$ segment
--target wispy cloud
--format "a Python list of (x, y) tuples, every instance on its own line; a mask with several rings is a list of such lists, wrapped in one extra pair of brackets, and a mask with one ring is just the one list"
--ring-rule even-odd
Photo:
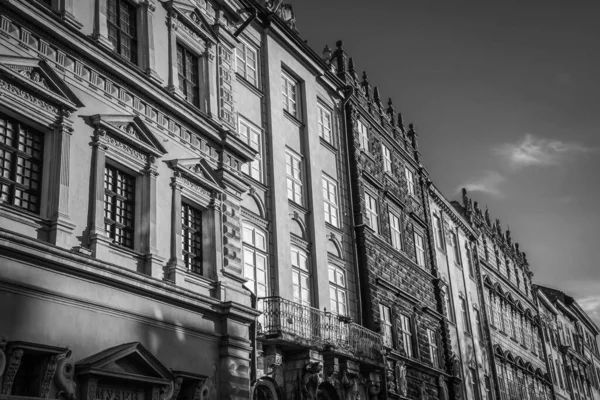
[(577, 300), (582, 309), (593, 319), (598, 323), (600, 323), (600, 296), (590, 296)]
[(499, 173), (495, 171), (486, 171), (483, 175), (470, 180), (465, 183), (457, 188), (457, 192), (464, 188), (469, 192), (479, 192), (486, 193), (493, 196), (502, 198), (503, 194), (500, 188), (501, 184), (505, 181), (505, 177)]
[(519, 168), (531, 166), (542, 166), (542, 167), (559, 165), (568, 157), (578, 154), (586, 153), (595, 150), (592, 148), (586, 147), (580, 144), (572, 142), (566, 142), (542, 138), (538, 138), (531, 134), (527, 133), (524, 138), (515, 144), (508, 143), (500, 146), (494, 149), (495, 153), (507, 159), (511, 166), (515, 168)]

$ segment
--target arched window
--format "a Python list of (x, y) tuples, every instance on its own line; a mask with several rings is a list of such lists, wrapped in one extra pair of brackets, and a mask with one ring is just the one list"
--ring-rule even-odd
[(258, 228), (245, 224), (243, 227), (243, 257), (244, 261), (243, 270), (244, 276), (248, 281), (248, 286), (258, 298), (267, 296), (268, 290), (267, 270), (266, 239), (266, 233)]

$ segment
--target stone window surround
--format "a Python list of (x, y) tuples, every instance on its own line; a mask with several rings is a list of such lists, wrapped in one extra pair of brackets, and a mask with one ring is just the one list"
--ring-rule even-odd
[[(156, 149), (149, 146), (141, 147), (133, 145), (124, 132), (109, 122), (127, 124), (132, 123), (136, 119), (131, 116), (119, 116), (95, 115), (88, 118), (89, 123), (95, 128), (92, 144), (92, 168), (91, 172), (92, 186), (92, 194), (90, 205), (89, 247), (94, 257), (101, 259), (107, 258), (111, 248), (136, 259), (144, 265), (144, 273), (153, 276), (161, 276), (163, 258), (158, 257), (157, 242), (156, 215), (157, 210), (156, 201), (156, 177), (158, 176), (156, 158), (164, 154), (164, 149)], [(133, 176), (135, 181), (134, 248), (129, 249), (112, 242), (105, 231), (104, 222), (104, 173), (106, 164), (110, 164)]]
[(80, 29), (84, 26), (76, 20), (73, 13), (74, 9), (74, 5), (77, 0), (51, 0), (51, 10), (60, 16), (62, 20), (70, 26), (77, 29)]
[[(208, 287), (211, 282), (216, 280), (221, 262), (221, 226), (220, 222), (222, 190), (215, 184), (207, 181), (198, 174), (186, 167), (190, 166), (201, 165), (202, 159), (186, 159), (184, 160), (171, 160), (167, 162), (169, 166), (173, 171), (173, 175), (171, 179), (172, 197), (170, 248), (170, 256), (167, 266), (166, 278), (178, 285), (183, 283), (186, 279), (193, 278), (196, 284)], [(182, 259), (182, 223), (181, 219), (182, 199), (193, 206), (202, 211), (202, 246), (203, 275), (191, 273), (185, 266)]]
[[(260, 175), (258, 181), (264, 184), (265, 182), (265, 174), (264, 149), (266, 148), (265, 141), (265, 137), (266, 137), (264, 129), (259, 127), (248, 119), (238, 113), (237, 115), (238, 123), (237, 131), (241, 138), (240, 128), (243, 124), (250, 129), (248, 130), (253, 130), (257, 132), (259, 137), (259, 148), (257, 151), (258, 153), (255, 160), (251, 162), (247, 163), (249, 169), (249, 173), (243, 172), (248, 176), (254, 179), (251, 174), (252, 163), (258, 161), (260, 166)], [(247, 140), (243, 140), (251, 147), (251, 139), (249, 136)]]
[[(48, 231), (48, 241), (56, 246), (67, 247), (71, 245), (70, 239), (75, 227), (70, 218), (69, 203), (70, 149), (71, 136), (73, 132), (71, 114), (78, 107), (83, 105), (75, 98), (58, 100), (55, 93), (51, 93), (45, 88), (40, 87), (39, 83), (31, 80), (0, 64), (0, 69), (7, 71), (0, 88), (11, 91), (8, 95), (3, 95), (4, 100), (0, 105), (0, 111), (37, 130), (44, 135), (44, 143), (40, 197), (40, 214), (34, 214), (16, 207), (10, 206), (0, 203), (0, 215)], [(36, 59), (13, 60), (14, 63), (22, 63), (24, 69), (41, 67), (42, 71), (46, 72), (46, 64)], [(18, 93), (10, 90), (13, 80), (18, 81), (22, 88)], [(26, 101), (25, 94), (33, 90), (36, 94), (31, 97), (39, 100), (35, 102)], [(52, 98), (54, 106), (46, 102), (43, 98)]]
[[(244, 36), (238, 38), (239, 43), (235, 50), (235, 71), (238, 75), (252, 86), (256, 88), (261, 88), (260, 71), (260, 59), (259, 46), (253, 41), (248, 39)], [(255, 55), (255, 59), (254, 82), (248, 79), (247, 78), (247, 60), (246, 53), (244, 53), (244, 57), (241, 57), (238, 53), (240, 44), (243, 44), (244, 48), (249, 48)], [(244, 74), (242, 75), (238, 70), (238, 64), (241, 58), (244, 58), (243, 64), (244, 66)]]
[[(154, 0), (125, 0), (136, 9), (137, 31), (136, 35), (137, 41), (138, 67), (144, 71), (144, 73), (158, 83), (162, 82), (156, 71), (154, 43), (154, 15), (155, 7)], [(107, 4), (108, 0), (95, 0), (94, 11), (94, 18), (93, 39), (101, 46), (117, 54), (116, 50), (108, 37), (108, 25)], [(52, 0), (54, 2), (72, 2), (76, 0)]]

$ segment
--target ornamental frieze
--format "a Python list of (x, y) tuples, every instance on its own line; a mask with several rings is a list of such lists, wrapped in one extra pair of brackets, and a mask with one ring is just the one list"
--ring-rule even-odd
[(147, 161), (147, 156), (144, 154), (136, 150), (130, 146), (110, 135), (107, 135), (107, 139), (108, 144), (117, 149), (121, 150), (126, 153), (130, 155), (143, 161)]
[(15, 95), (22, 99), (43, 109), (51, 112), (55, 114), (59, 112), (58, 108), (34, 96), (13, 84), (8, 82), (0, 77), (0, 89), (4, 91)]

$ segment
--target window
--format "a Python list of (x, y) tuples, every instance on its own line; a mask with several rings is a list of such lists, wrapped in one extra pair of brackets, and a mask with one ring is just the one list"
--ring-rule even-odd
[(345, 271), (340, 267), (329, 265), (328, 269), (329, 275), (329, 285), (330, 301), (331, 311), (339, 315), (348, 315), (347, 310), (346, 282)]
[(455, 262), (458, 266), (462, 265), (461, 257), (459, 244), (459, 240), (457, 236), (456, 232), (451, 232), (451, 238), (454, 255)]
[(422, 267), (426, 267), (425, 256), (425, 250), (423, 236), (416, 232), (414, 232), (414, 241), (416, 260), (418, 265)]
[(301, 158), (297, 155), (288, 150), (286, 153), (286, 163), (287, 181), (287, 185), (288, 199), (293, 201), (298, 204), (303, 205), (302, 181), (301, 162)]
[(490, 377), (489, 375), (485, 375), (484, 379), (485, 381), (485, 399), (488, 400), (492, 400), (491, 383)]
[(430, 359), (434, 367), (438, 367), (440, 366), (439, 361), (439, 355), (438, 350), (437, 339), (435, 331), (431, 329), (427, 329), (428, 345), (429, 347)]
[(493, 325), (497, 328), (501, 329), (501, 303), (498, 297), (497, 296), (493, 296), (492, 301), (492, 317)]
[(291, 115), (298, 118), (298, 111), (297, 107), (298, 97), (298, 82), (288, 74), (282, 71), (282, 83), (283, 105), (284, 110), (291, 114)]
[(240, 117), (238, 120), (238, 130), (243, 140), (251, 147), (258, 152), (256, 158), (251, 162), (242, 164), (241, 170), (247, 175), (260, 182), (263, 182), (262, 165), (262, 146), (261, 131)]
[(471, 333), (470, 321), (469, 319), (467, 307), (465, 298), (461, 297), (460, 302), (461, 312), (463, 320), (465, 332), (470, 333)]
[(392, 347), (393, 340), (392, 339), (392, 328), (391, 315), (391, 311), (389, 307), (381, 304), (379, 304), (381, 331), (382, 332), (384, 345), (388, 347)]
[(328, 144), (333, 144), (332, 129), (332, 115), (330, 111), (322, 105), (318, 104), (318, 124), (319, 136), (325, 140)]
[(409, 195), (413, 195), (412, 196), (416, 195), (414, 178), (414, 174), (410, 169), (406, 168), (405, 169), (405, 175), (407, 182), (407, 188)]
[(367, 216), (367, 222), (368, 226), (378, 233), (379, 232), (378, 227), (378, 213), (377, 200), (372, 196), (368, 193), (365, 193), (366, 212)]
[(311, 289), (308, 262), (308, 257), (306, 252), (297, 248), (293, 247), (291, 251), (292, 276), (293, 290), (293, 296), (294, 302), (309, 306), (311, 305)]
[(336, 227), (338, 227), (338, 199), (337, 186), (335, 182), (331, 179), (323, 176), (322, 181), (322, 186), (324, 202), (325, 221), (331, 224)]
[(392, 172), (392, 162), (391, 153), (388, 147), (383, 144), (382, 145), (382, 149), (383, 163), (384, 171), (390, 173)]
[(476, 327), (480, 342), (484, 340), (484, 336), (483, 327), (481, 322), (481, 318), (480, 313), (478, 309), (474, 308), (474, 312)]
[(402, 314), (400, 314), (398, 322), (399, 322), (398, 328), (400, 332), (399, 338), (400, 338), (402, 346), (407, 357), (413, 357), (412, 340), (412, 335), (410, 322), (410, 318)]
[(248, 279), (248, 283), (254, 294), (258, 297), (266, 297), (268, 293), (266, 242), (266, 233), (259, 229), (249, 225), (243, 225), (243, 258), (244, 262), (243, 269), (244, 278)]
[(357, 124), (359, 136), (359, 145), (360, 149), (361, 149), (368, 152), (369, 150), (368, 133), (368, 129), (366, 125), (360, 121), (357, 121)]
[(401, 229), (399, 217), (394, 214), (390, 212), (389, 217), (390, 233), (392, 246), (397, 249), (402, 250)]
[(447, 292), (445, 291), (442, 292), (442, 293), (444, 305), (445, 307), (447, 316), (450, 321), (454, 322), (453, 314), (449, 296)]
[(42, 170), (42, 159), (44, 138), (42, 134), (0, 113), (0, 201), (4, 202), (38, 214), (40, 210), (40, 197)]
[(470, 381), (473, 394), (475, 400), (480, 400), (479, 387), (476, 370), (473, 368), (469, 368), (470, 376)]
[(437, 246), (443, 249), (444, 247), (444, 242), (442, 226), (441, 218), (437, 215), (433, 215), (433, 224), (435, 241)]
[(187, 101), (197, 107), (200, 107), (199, 100), (199, 68), (198, 57), (193, 54), (186, 48), (179, 44), (177, 44), (177, 67), (179, 88)]
[(137, 63), (137, 35), (136, 12), (136, 8), (125, 0), (107, 0), (107, 16), (108, 38), (113, 45), (117, 52), (133, 63)]
[(182, 259), (187, 269), (195, 273), (202, 274), (202, 214), (200, 210), (186, 203), (182, 203)]
[(104, 209), (105, 229), (108, 235), (115, 243), (132, 249), (134, 245), (134, 225), (135, 193), (135, 178), (111, 165), (106, 165), (104, 177)]
[(497, 373), (499, 382), (500, 400), (506, 400), (508, 399), (506, 387), (506, 382), (504, 374), (503, 366), (499, 363), (497, 366)]
[(253, 85), (257, 86), (257, 50), (252, 46), (241, 40), (236, 49), (237, 73)]
[(475, 277), (474, 262), (473, 264), (472, 252), (470, 247), (468, 243), (466, 245), (467, 259), (469, 274), (470, 277), (473, 278)]

